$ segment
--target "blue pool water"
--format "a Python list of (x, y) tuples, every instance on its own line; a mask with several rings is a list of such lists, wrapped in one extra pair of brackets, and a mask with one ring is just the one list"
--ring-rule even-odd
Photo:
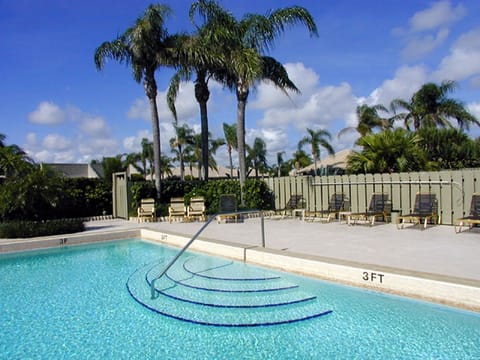
[[(267, 279), (269, 287), (290, 288), (278, 296), (234, 293), (238, 287), (228, 288), (233, 294), (218, 294), (225, 305), (242, 307), (261, 301), (269, 305), (273, 302), (315, 298), (308, 306), (313, 313), (328, 310), (328, 314), (303, 321), (289, 322), (279, 325), (244, 327), (206, 326), (161, 315), (136, 301), (131, 292), (140, 297), (148, 293), (142, 292), (141, 281), (148, 281), (160, 259), (172, 259), (178, 250), (134, 239), (99, 244), (0, 256), (0, 359), (302, 359), (480, 359), (480, 314), (310, 279), (236, 263), (231, 266), (221, 259), (190, 253), (185, 254), (183, 271), (203, 273), (202, 286), (207, 286), (212, 276), (216, 288), (224, 286), (222, 277), (244, 279), (250, 277), (251, 283)], [(280, 318), (280, 310), (269, 307), (255, 310), (260, 314), (244, 318), (225, 313), (229, 309), (213, 307), (201, 312), (202, 319), (218, 323), (230, 315), (232, 321), (263, 321), (262, 316), (273, 321)], [(144, 302), (152, 301), (153, 306), (185, 316), (200, 316), (197, 311), (190, 314), (174, 301), (160, 298), (152, 300), (145, 296)], [(176, 291), (175, 296), (188, 296), (187, 292), (161, 282), (157, 285), (160, 291)], [(174, 270), (169, 276), (183, 276), (192, 288), (199, 285), (178, 270)], [(214, 302), (217, 296), (210, 292), (202, 301)], [(293, 316), (304, 311), (303, 305), (294, 305)], [(202, 260), (213, 269), (206, 275)], [(153, 301), (172, 301), (167, 307)], [(247, 307), (240, 311), (247, 313), (252, 310)], [(127, 284), (130, 278), (130, 292)]]

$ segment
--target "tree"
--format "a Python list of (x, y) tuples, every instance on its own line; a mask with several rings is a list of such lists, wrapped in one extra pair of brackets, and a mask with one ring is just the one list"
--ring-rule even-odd
[[(246, 176), (245, 127), (245, 110), (250, 89), (259, 81), (268, 80), (283, 91), (289, 90), (299, 91), (290, 79), (283, 65), (274, 59), (263, 55), (267, 51), (274, 45), (274, 40), (285, 31), (287, 27), (300, 23), (305, 25), (312, 34), (317, 34), (317, 29), (314, 20), (308, 11), (304, 8), (296, 6), (275, 10), (264, 16), (255, 14), (247, 14), (239, 21), (213, 1), (197, 1), (196, 9), (206, 18), (206, 26), (218, 29), (215, 33), (220, 34), (219, 39), (224, 42), (220, 47), (225, 55), (225, 69), (217, 74), (217, 79), (237, 94), (237, 133), (240, 177), (240, 184), (242, 189)], [(243, 205), (243, 195), (240, 201)]]
[(441, 128), (423, 127), (416, 132), (421, 139), (419, 143), (420, 147), (424, 149), (428, 160), (435, 163), (439, 169), (456, 169), (480, 167), (480, 148), (479, 144), (472, 140), (466, 133), (461, 130), (453, 128)]
[(305, 167), (310, 165), (312, 162), (310, 158), (305, 152), (304, 150), (300, 149), (299, 149), (293, 154), (293, 158), (289, 161), (290, 168), (292, 168), (296, 170), (298, 170)]
[[(135, 24), (111, 42), (104, 42), (95, 50), (94, 60), (98, 70), (103, 70), (107, 57), (131, 66), (136, 83), (143, 81), (145, 92), (150, 104), (151, 117), (153, 133), (155, 175), (161, 174), (161, 155), (160, 132), (158, 110), (156, 102), (157, 88), (154, 72), (162, 66), (171, 66), (174, 62), (175, 58), (172, 52), (176, 45), (179, 36), (170, 36), (164, 26), (166, 18), (172, 12), (168, 6), (158, 4), (149, 6), (142, 15), (136, 20)], [(155, 185), (157, 192), (157, 197), (160, 197), (161, 189), (160, 176), (155, 176)]]
[(320, 129), (316, 131), (311, 129), (307, 128), (308, 135), (304, 137), (300, 140), (298, 144), (298, 148), (301, 149), (305, 144), (310, 144), (311, 148), (311, 152), (313, 160), (314, 166), (314, 170), (315, 176), (317, 173), (317, 162), (320, 158), (320, 146), (326, 149), (329, 154), (331, 155), (335, 154), (333, 148), (326, 138), (331, 139), (331, 134), (326, 130)]
[(266, 157), (267, 154), (266, 145), (263, 139), (257, 137), (254, 139), (254, 143), (252, 147), (247, 147), (248, 150), (247, 163), (252, 165), (252, 166), (255, 171), (255, 177), (258, 178), (260, 172), (264, 173), (268, 170), (268, 165)]
[(384, 130), (392, 128), (393, 124), (393, 119), (388, 119), (382, 118), (378, 113), (379, 111), (388, 112), (384, 105), (379, 104), (371, 106), (365, 105), (367, 104), (363, 104), (356, 107), (356, 112), (358, 123), (356, 127), (348, 127), (343, 129), (338, 133), (338, 137), (340, 137), (347, 132), (353, 130), (358, 132), (361, 137), (373, 132), (374, 129), (377, 128)]
[[(202, 163), (207, 163), (209, 158), (209, 152), (208, 145), (209, 141), (208, 114), (207, 104), (210, 94), (208, 83), (211, 78), (216, 76), (216, 72), (225, 67), (226, 62), (222, 50), (222, 45), (226, 42), (220, 40), (222, 28), (214, 21), (208, 22), (202, 9), (209, 8), (221, 9), (215, 2), (207, 0), (199, 0), (191, 4), (189, 15), (190, 21), (195, 26), (196, 32), (191, 36), (183, 36), (180, 45), (180, 52), (178, 62), (179, 68), (172, 78), (167, 94), (167, 99), (169, 107), (176, 121), (178, 121), (175, 107), (175, 103), (181, 81), (190, 81), (194, 73), (196, 77), (194, 81), (195, 91), (195, 97), (199, 105), (201, 121), (201, 134), (202, 144), (201, 155)], [(198, 11), (204, 20), (200, 25), (195, 22), (195, 15)], [(203, 169), (203, 179), (208, 180), (209, 176), (208, 171), (210, 167), (206, 166)]]
[(34, 163), (32, 159), (29, 158), (24, 150), (17, 145), (13, 144), (7, 146), (5, 143), (6, 136), (4, 134), (0, 134), (0, 174), (7, 178), (10, 177), (19, 176), (31, 171)]
[(277, 152), (277, 176), (280, 177), (281, 177), (282, 173), (282, 167), (284, 164), (283, 155), (286, 153), (283, 151), (279, 152)]
[(143, 169), (143, 172), (146, 177), (147, 173), (147, 161), (148, 163), (148, 167), (150, 170), (150, 177), (153, 182), (153, 172), (154, 154), (153, 147), (154, 149), (153, 143), (146, 138), (142, 138), (141, 143), (141, 161)]
[(420, 135), (408, 131), (402, 128), (397, 128), (393, 130), (387, 130), (377, 134), (368, 134), (358, 140), (358, 145), (364, 148), (360, 151), (355, 151), (348, 157), (347, 164), (347, 171), (351, 173), (387, 173), (429, 170), (433, 170), (433, 164), (429, 162), (425, 153), (419, 145), (421, 140)]
[(176, 153), (177, 159), (180, 163), (180, 177), (182, 181), (185, 179), (184, 154), (185, 146), (192, 145), (194, 140), (193, 137), (193, 130), (188, 127), (189, 126), (185, 124), (181, 126), (176, 125), (174, 126), (176, 134), (176, 137), (170, 139), (170, 145), (172, 149)]
[(229, 159), (230, 174), (230, 178), (233, 178), (233, 166), (232, 151), (233, 149), (237, 150), (238, 146), (236, 128), (236, 124), (229, 125), (225, 123), (223, 123), (223, 128)]
[(398, 109), (403, 109), (407, 112), (397, 114), (394, 118), (403, 120), (408, 130), (412, 122), (415, 130), (424, 127), (434, 127), (438, 126), (445, 127), (451, 127), (450, 119), (456, 119), (458, 126), (462, 129), (469, 129), (470, 124), (480, 125), (479, 121), (471, 114), (467, 111), (462, 103), (456, 100), (447, 97), (447, 95), (457, 87), (455, 81), (443, 81), (440, 86), (434, 83), (424, 84), (412, 97), (410, 101), (406, 101), (401, 99), (394, 99), (391, 103), (391, 107), (395, 114)]

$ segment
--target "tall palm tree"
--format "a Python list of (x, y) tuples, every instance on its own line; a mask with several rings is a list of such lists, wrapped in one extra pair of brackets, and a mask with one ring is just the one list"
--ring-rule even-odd
[(151, 117), (153, 132), (155, 180), (155, 184), (158, 199), (160, 197), (161, 189), (160, 177), (161, 171), (161, 161), (160, 132), (158, 110), (156, 101), (157, 91), (157, 86), (154, 72), (162, 66), (171, 66), (175, 60), (172, 51), (176, 45), (179, 36), (170, 36), (165, 27), (166, 17), (171, 14), (171, 9), (165, 5), (149, 5), (142, 16), (138, 18), (133, 26), (129, 28), (121, 35), (112, 41), (103, 43), (95, 50), (94, 59), (97, 69), (103, 70), (107, 57), (131, 66), (136, 83), (143, 81), (145, 92), (150, 104)]
[(227, 123), (223, 123), (223, 129), (229, 158), (230, 172), (230, 178), (233, 178), (233, 167), (232, 150), (237, 150), (238, 146), (236, 128), (236, 124), (228, 125)]
[(289, 160), (290, 165), (290, 169), (291, 168), (298, 170), (305, 167), (310, 165), (312, 162), (310, 158), (307, 154), (303, 149), (298, 149), (293, 155), (292, 159)]
[(281, 170), (282, 166), (284, 163), (283, 156), (285, 153), (285, 151), (280, 151), (282, 152), (277, 152), (277, 176), (280, 177), (281, 175)]
[(382, 118), (378, 113), (379, 111), (388, 112), (387, 108), (380, 104), (370, 106), (366, 104), (363, 104), (356, 107), (356, 114), (358, 121), (357, 127), (347, 127), (339, 131), (338, 136), (339, 137), (352, 130), (357, 131), (360, 135), (362, 137), (372, 132), (376, 128), (383, 130), (393, 127), (393, 120), (389, 119)]
[[(287, 27), (299, 24), (305, 25), (312, 35), (317, 35), (316, 25), (310, 13), (304, 8), (296, 6), (275, 10), (264, 16), (256, 14), (246, 14), (239, 20), (212, 1), (205, 0), (196, 2), (196, 8), (206, 20), (206, 25), (218, 30), (214, 33), (220, 34), (219, 39), (225, 43), (221, 47), (225, 56), (226, 66), (222, 75), (219, 71), (217, 79), (237, 94), (237, 133), (239, 160), (240, 180), (241, 189), (243, 187), (246, 176), (245, 129), (245, 110), (250, 89), (255, 86), (258, 81), (269, 80), (276, 86), (284, 91), (288, 90), (299, 91), (291, 80), (282, 64), (270, 57), (264, 55), (274, 44), (275, 39), (283, 33)], [(243, 204), (243, 195), (240, 200)]]
[(147, 173), (147, 161), (148, 163), (148, 167), (150, 170), (150, 177), (153, 182), (153, 166), (152, 166), (154, 162), (154, 153), (153, 149), (154, 149), (153, 143), (146, 138), (142, 138), (141, 143), (141, 161), (143, 169), (143, 172), (146, 177)]
[(247, 162), (252, 165), (255, 171), (255, 177), (258, 178), (260, 170), (263, 174), (268, 168), (266, 154), (267, 156), (266, 144), (264, 140), (258, 137), (254, 138), (254, 143), (252, 147), (247, 147), (248, 151)]
[(401, 99), (394, 99), (391, 103), (391, 109), (395, 112), (399, 109), (403, 109), (407, 112), (397, 114), (395, 118), (403, 120), (407, 129), (409, 129), (412, 122), (415, 130), (421, 127), (434, 127), (438, 126), (445, 127), (451, 127), (450, 119), (455, 119), (461, 129), (469, 129), (470, 124), (480, 125), (479, 121), (472, 114), (467, 111), (462, 103), (446, 96), (456, 88), (456, 83), (453, 81), (444, 81), (439, 85), (432, 83), (424, 84), (418, 91), (414, 93), (410, 101), (406, 101)]
[[(208, 0), (199, 0), (192, 3), (189, 12), (189, 17), (191, 22), (195, 28), (194, 34), (190, 36), (183, 36), (180, 45), (180, 51), (178, 61), (178, 70), (174, 75), (171, 80), (167, 95), (167, 101), (170, 109), (177, 122), (177, 113), (175, 107), (175, 102), (181, 81), (190, 81), (194, 75), (195, 97), (200, 107), (202, 150), (202, 162), (207, 164), (209, 156), (208, 142), (209, 142), (208, 116), (207, 103), (209, 99), (210, 93), (208, 85), (210, 79), (216, 77), (216, 73), (227, 66), (222, 46), (227, 41), (218, 39), (223, 36), (221, 32), (221, 25), (214, 22), (208, 22), (202, 9), (207, 8), (214, 9), (218, 12), (221, 8), (216, 2)], [(203, 179), (208, 180), (208, 174), (209, 166), (203, 167)], [(203, 21), (200, 24), (195, 21), (195, 16), (198, 12), (201, 16)]]
[(34, 161), (30, 158), (24, 150), (15, 144), (7, 145), (5, 142), (6, 137), (4, 134), (0, 134), (0, 174), (7, 178), (10, 177), (19, 175), (24, 174), (33, 170)]
[(331, 134), (326, 130), (320, 129), (315, 131), (311, 129), (307, 128), (307, 135), (300, 140), (298, 144), (298, 148), (301, 149), (305, 144), (310, 144), (311, 150), (314, 166), (314, 174), (317, 175), (317, 162), (320, 158), (320, 146), (327, 150), (330, 155), (334, 155), (334, 149), (328, 141), (331, 137)]
[(180, 175), (182, 182), (185, 178), (184, 155), (184, 149), (186, 145), (193, 144), (193, 130), (185, 124), (181, 126), (174, 126), (176, 134), (176, 136), (170, 139), (170, 144), (171, 148), (176, 150), (177, 157), (180, 163)]

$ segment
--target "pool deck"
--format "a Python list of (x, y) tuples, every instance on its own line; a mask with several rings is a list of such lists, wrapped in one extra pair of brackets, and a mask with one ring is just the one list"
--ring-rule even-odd
[[(320, 277), (336, 280), (334, 276), (321, 276), (335, 272), (346, 274), (339, 281), (395, 293), (414, 295), (418, 288), (419, 297), (469, 309), (480, 311), (480, 229), (470, 229), (456, 235), (453, 226), (442, 225), (430, 226), (424, 230), (407, 224), (404, 229), (398, 230), (395, 225), (379, 223), (373, 226), (363, 225), (350, 225), (336, 221), (328, 223), (310, 222), (293, 219), (264, 219), (265, 249), (262, 245), (261, 223), (259, 218), (251, 218), (238, 223), (211, 222), (199, 236), (199, 240), (207, 242), (220, 243), (242, 248), (245, 254), (248, 250), (253, 262), (311, 275), (316, 275), (302, 269), (321, 266), (315, 264), (327, 264)], [(161, 233), (182, 236), (187, 239), (199, 231), (204, 223), (198, 222), (169, 222), (140, 223), (118, 219), (86, 222), (85, 235), (96, 235), (111, 232), (137, 230), (143, 229)], [(432, 292), (437, 292), (437, 296), (432, 297), (419, 293), (430, 287)], [(465, 292), (456, 300), (438, 300), (461, 292)], [(13, 240), (0, 239), (0, 246), (5, 246)], [(303, 263), (299, 267), (294, 263), (295, 259), (302, 259)], [(413, 279), (419, 279), (423, 281), (415, 284), (408, 282)], [(436, 286), (447, 284), (445, 288)], [(291, 267), (287, 264), (293, 259)]]

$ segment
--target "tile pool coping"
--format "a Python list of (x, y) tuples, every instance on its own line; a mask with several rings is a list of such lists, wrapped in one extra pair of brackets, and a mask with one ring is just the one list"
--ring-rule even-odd
[[(480, 281), (407, 270), (378, 265), (336, 259), (314, 255), (302, 254), (290, 251), (270, 249), (259, 246), (223, 241), (200, 236), (191, 246), (191, 250), (232, 259), (279, 270), (339, 283), (431, 302), (473, 311), (480, 312)], [(137, 238), (147, 241), (180, 248), (191, 238), (183, 234), (140, 228), (126, 230), (118, 230), (27, 239), (4, 240), (0, 241), (0, 253), (12, 253), (24, 251), (59, 247), (133, 238)]]

